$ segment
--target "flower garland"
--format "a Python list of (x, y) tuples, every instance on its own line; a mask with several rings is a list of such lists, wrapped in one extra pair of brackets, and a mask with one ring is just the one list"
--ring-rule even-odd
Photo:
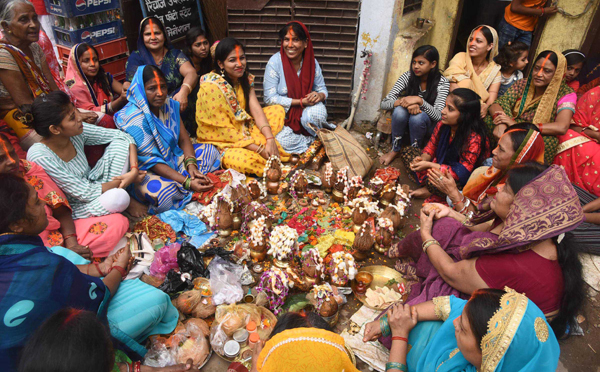
[(269, 307), (272, 312), (273, 310), (274, 315), (278, 315), (281, 311), (281, 306), (283, 306), (286, 298), (289, 293), (289, 289), (292, 288), (294, 283), (289, 278), (287, 273), (279, 268), (274, 267), (271, 269), (263, 273), (256, 288), (257, 292), (264, 292), (267, 296), (269, 300)]
[(404, 192), (403, 188), (399, 186), (398, 186), (396, 190), (396, 194), (399, 200), (402, 200), (406, 202), (407, 204), (410, 200), (410, 196)]
[(274, 228), (269, 239), (270, 247), (267, 253), (280, 261), (293, 258), (294, 250), (299, 237), (296, 230), (286, 225), (279, 225)]
[(364, 187), (357, 193), (357, 198), (365, 197), (369, 199), (375, 194), (375, 193), (372, 188)]
[(334, 294), (332, 287), (329, 283), (326, 283), (322, 285), (316, 285), (311, 289), (311, 293), (313, 293), (316, 300), (316, 304), (315, 308), (319, 314), (324, 303), (330, 301), (330, 297)]
[(267, 179), (266, 175), (267, 171), (271, 168), (273, 161), (277, 161), (279, 164), (281, 170), (283, 166), (279, 157), (275, 155), (271, 155), (269, 159), (267, 161), (264, 168), (263, 169), (263, 178), (262, 183), (263, 187), (261, 191), (263, 197), (266, 197), (267, 195), (266, 179)]
[(345, 166), (338, 171), (336, 177), (336, 181), (335, 185), (336, 187), (339, 183), (340, 184), (344, 186), (343, 190), (343, 194), (346, 195), (348, 191), (348, 177), (347, 172), (349, 168), (347, 167), (349, 166)]
[(249, 187), (251, 183), (252, 184), (256, 184), (259, 188), (260, 192), (260, 196), (264, 197), (267, 193), (266, 187), (265, 187), (263, 182), (259, 182), (255, 179), (253, 179), (248, 182), (247, 187)]
[(321, 272), (321, 278), (325, 280), (325, 273), (323, 259), (320, 255), (318, 249), (314, 248), (311, 248), (302, 253), (302, 259), (304, 264), (308, 261), (313, 262), (315, 266), (315, 278), (319, 276), (317, 273)]
[(345, 203), (348, 203), (348, 194), (350, 190), (351, 189), (355, 187), (359, 187), (363, 185), (363, 181), (361, 176), (354, 176), (347, 182), (347, 186), (344, 190), (344, 199)]
[(295, 186), (296, 182), (300, 179), (301, 176), (305, 178), (306, 178), (306, 174), (304, 170), (298, 170), (292, 177), (290, 181), (289, 189), (288, 191), (295, 201), (296, 200), (298, 199), (296, 189), (295, 191)]
[(332, 279), (332, 282), (337, 284), (346, 283), (350, 280), (354, 279), (357, 272), (357, 270), (354, 257), (349, 253), (342, 251), (331, 254), (331, 258), (329, 270), (329, 273)]
[[(273, 219), (273, 215), (270, 209), (263, 203), (256, 201), (252, 201), (244, 210), (242, 213), (243, 223), (241, 230), (242, 233), (246, 235), (250, 233), (248, 226), (249, 222), (257, 219), (261, 216), (265, 216), (267, 220), (268, 219)], [(268, 213), (264, 214), (260, 211), (265, 211)]]
[[(210, 205), (206, 208), (205, 208), (203, 212), (203, 216), (207, 218), (211, 226), (212, 230), (218, 230), (219, 219), (218, 214), (219, 210), (218, 206), (220, 201), (225, 201), (229, 206), (230, 212), (233, 213), (234, 209), (234, 204), (231, 200), (229, 195), (223, 193), (223, 190), (218, 193), (214, 195)], [(212, 217), (207, 215), (206, 213), (211, 213)]]
[(350, 202), (349, 206), (353, 209), (353, 213), (358, 207), (359, 213), (365, 212), (370, 215), (374, 214), (378, 216), (381, 212), (378, 206), (378, 202), (374, 201), (370, 201), (367, 197), (359, 197)]
[(387, 230), (393, 234), (394, 232), (393, 222), (388, 218), (384, 217), (382, 218), (378, 218), (378, 229)]
[(362, 54), (366, 57), (363, 63), (364, 63), (364, 69), (362, 73), (363, 80), (362, 83), (361, 88), (361, 92), (363, 100), (366, 100), (366, 94), (368, 90), (368, 80), (370, 75), (371, 61), (372, 53), (373, 52), (364, 50)]
[(268, 233), (266, 223), (266, 216), (260, 216), (255, 222), (250, 229), (249, 240), (257, 247), (261, 246), (264, 242), (264, 236)]
[(326, 164), (325, 162), (324, 177), (326, 180), (330, 180), (332, 175), (333, 175), (333, 167), (331, 162), (327, 162)]

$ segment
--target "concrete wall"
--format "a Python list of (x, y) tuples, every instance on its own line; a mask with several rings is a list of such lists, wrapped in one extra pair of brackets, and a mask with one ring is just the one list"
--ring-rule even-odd
[(358, 105), (355, 118), (355, 122), (366, 121), (372, 121), (376, 119), (384, 88), (392, 54), (393, 39), (398, 29), (396, 20), (402, 9), (404, 0), (363, 0), (361, 7), (357, 52), (354, 74), (354, 94), (360, 88), (358, 84), (364, 68), (363, 59), (359, 57), (364, 48), (373, 52), (371, 69), (367, 87), (366, 100), (361, 98)]
[(438, 49), (440, 56), (440, 68), (444, 69), (451, 56), (449, 56), (452, 36), (457, 16), (460, 0), (424, 0), (422, 5), (420, 18), (431, 19), (435, 22), (434, 26), (425, 37), (421, 40), (419, 44), (424, 45), (429, 44), (434, 46)]
[[(576, 49), (580, 48), (584, 41), (588, 30), (594, 15), (598, 8), (598, 1), (595, 1), (591, 8), (587, 13), (580, 17), (575, 19), (568, 18), (558, 14), (551, 16), (547, 21), (543, 31), (537, 51), (538, 53), (548, 49), (554, 49), (560, 51), (568, 49)], [(585, 8), (587, 1), (577, 0), (561, 0), (559, 6), (567, 12), (571, 14), (580, 14)]]

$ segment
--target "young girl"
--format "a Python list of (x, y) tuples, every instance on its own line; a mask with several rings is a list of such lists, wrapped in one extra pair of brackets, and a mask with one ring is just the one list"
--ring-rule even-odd
[(501, 85), (498, 94), (498, 98), (502, 96), (515, 82), (523, 78), (523, 73), (522, 71), (528, 63), (528, 47), (525, 43), (517, 41), (518, 42), (510, 42), (501, 48), (497, 57), (496, 58), (496, 62), (501, 65)]
[(567, 61), (567, 70), (565, 74), (565, 80), (567, 84), (571, 88), (576, 91), (579, 89), (580, 84), (577, 78), (580, 73), (585, 62), (586, 56), (581, 52), (577, 50), (573, 49), (569, 49), (562, 52), (565, 57)]
[(392, 123), (393, 148), (390, 152), (381, 157), (380, 161), (384, 165), (390, 164), (400, 151), (402, 139), (408, 127), (411, 145), (422, 148), (426, 135), (432, 131), (433, 125), (441, 119), (441, 112), (444, 107), (449, 90), (449, 81), (439, 73), (439, 54), (436, 48), (429, 45), (425, 45), (418, 48), (413, 52), (411, 70), (401, 75), (390, 92), (381, 103), (381, 110), (393, 110)]
[[(213, 62), (210, 51), (210, 43), (204, 31), (198, 26), (190, 29), (186, 34), (186, 45), (184, 52), (188, 57), (192, 63), (199, 77), (212, 71)], [(199, 84), (197, 84), (188, 97), (189, 102), (188, 107), (181, 115), (185, 126), (191, 138), (196, 138), (197, 123), (195, 119), (197, 98), (199, 89)]]
[[(69, 58), (66, 76), (66, 82), (69, 87), (75, 99), (75, 103), (76, 107), (87, 110), (100, 112), (111, 115), (122, 108), (127, 102), (126, 93), (121, 83), (114, 79), (110, 73), (105, 72), (99, 62), (99, 56), (97, 50), (92, 46), (86, 43), (79, 43), (72, 48)], [(119, 96), (113, 100), (113, 95)]]
[(406, 170), (411, 170), (409, 177), (419, 183), (421, 188), (411, 192), (412, 196), (418, 198), (428, 198), (434, 193), (436, 197), (425, 201), (429, 203), (438, 200), (444, 201), (445, 196), (428, 179), (432, 168), (451, 175), (461, 187), (465, 185), (474, 168), (480, 165), (483, 160), (489, 156), (489, 142), (487, 138), (485, 125), (479, 114), (481, 106), (479, 95), (467, 88), (457, 88), (448, 96), (441, 120), (435, 128), (432, 135), (422, 153), (414, 147), (403, 148), (402, 157)]

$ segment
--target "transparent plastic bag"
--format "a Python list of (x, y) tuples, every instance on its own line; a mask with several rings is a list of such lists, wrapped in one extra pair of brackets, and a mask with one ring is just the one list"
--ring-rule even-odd
[(208, 267), (210, 274), (210, 284), (213, 295), (213, 301), (215, 305), (225, 304), (223, 303), (233, 304), (242, 300), (243, 296), (243, 291), (241, 283), (241, 276), (243, 271), (243, 267), (230, 262), (218, 256), (211, 261)]

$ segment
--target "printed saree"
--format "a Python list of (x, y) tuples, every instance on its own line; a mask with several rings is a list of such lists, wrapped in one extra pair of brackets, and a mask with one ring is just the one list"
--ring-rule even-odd
[[(528, 162), (529, 161), (535, 161), (539, 163), (543, 163), (544, 151), (544, 145), (542, 136), (538, 131), (530, 130), (521, 144), (510, 160), (508, 167), (504, 171), (491, 166), (482, 174), (469, 180), (464, 187), (463, 194), (477, 204), (483, 203), (488, 206), (484, 209), (488, 209), (490, 200), (484, 203), (484, 199), (494, 196), (499, 188), (503, 187), (506, 179), (506, 174), (514, 165)], [(520, 129), (513, 129), (505, 132), (503, 136), (516, 131), (524, 131)]]
[[(600, 177), (598, 173), (598, 168), (600, 165), (600, 145), (584, 133), (569, 129), (566, 134), (558, 137), (560, 143), (558, 147), (557, 154), (554, 159), (554, 163), (563, 167), (572, 183), (582, 188), (595, 195), (600, 197)], [(571, 125), (592, 130), (597, 132), (600, 127), (600, 87), (597, 87), (587, 92), (578, 100), (575, 113), (572, 119)]]
[[(72, 47), (67, 65), (66, 80), (66, 84), (69, 86), (78, 108), (106, 113), (110, 112), (108, 105), (112, 100), (112, 94), (106, 94), (97, 82), (91, 83), (82, 70), (77, 54), (78, 49), (82, 46), (82, 42)], [(113, 78), (110, 73), (105, 73), (110, 86), (112, 84)]]
[(88, 310), (98, 314), (100, 318), (105, 318), (110, 294), (101, 279), (85, 275), (74, 265), (66, 259), (49, 251), (43, 245), (41, 239), (37, 236), (10, 234), (1, 234), (0, 239), (0, 319), (4, 319), (0, 324), (0, 365), (12, 371), (17, 371), (17, 356), (31, 334), (50, 316), (56, 311), (65, 307), (71, 307)]
[[(63, 236), (60, 231), (60, 222), (52, 215), (52, 210), (62, 207), (71, 208), (66, 197), (41, 166), (26, 160), (21, 160), (21, 171), (25, 176), (25, 180), (34, 187), (40, 199), (44, 200), (46, 204), (45, 209), (49, 223), (47, 228), (40, 235), (46, 247), (60, 246), (64, 244)], [(84, 246), (89, 246), (95, 257), (106, 257), (128, 230), (129, 223), (126, 217), (119, 213), (103, 216), (78, 219), (74, 221), (78, 243)]]
[(493, 38), (493, 47), (488, 56), (488, 65), (478, 76), (475, 71), (468, 49), (469, 42), (467, 45), (467, 51), (456, 54), (449, 63), (449, 67), (443, 73), (446, 78), (452, 83), (456, 83), (459, 87), (474, 90), (480, 97), (482, 102), (486, 102), (489, 97), (488, 88), (495, 82), (500, 82), (500, 70), (501, 66), (495, 63), (494, 59), (498, 54), (498, 36), (496, 30), (489, 26), (481, 25), (473, 29), (469, 36), (468, 41), (472, 38), (475, 33), (482, 27), (486, 27), (491, 31)]
[(274, 372), (278, 371), (295, 372), (309, 371), (314, 372), (328, 372), (335, 371), (358, 372), (345, 345), (345, 341), (341, 336), (330, 331), (314, 328), (296, 328), (286, 330), (272, 337), (265, 345), (258, 357), (257, 368), (259, 372)]
[[(486, 231), (473, 231), (454, 219), (444, 218), (435, 222), (432, 232), (433, 237), (439, 241), (441, 246), (455, 262), (479, 256), (500, 253), (516, 253), (527, 249), (536, 242), (555, 237), (577, 228), (584, 220), (583, 211), (576, 192), (561, 167), (553, 165), (522, 188), (515, 196), (499, 236)], [(399, 261), (396, 266), (398, 271), (418, 277), (419, 282), (413, 285), (408, 300), (411, 304), (427, 301), (437, 296), (451, 294), (461, 296), (459, 292), (444, 282), (426, 254), (422, 254), (420, 232), (416, 231), (410, 234), (399, 243), (390, 249), (389, 256), (395, 258), (409, 256), (417, 260), (416, 266), (411, 266)], [(477, 224), (496, 219), (495, 214), (491, 211), (475, 216), (471, 222)]]
[[(246, 98), (240, 85), (233, 87), (221, 76), (214, 71), (201, 77), (196, 111), (197, 133), (198, 140), (215, 146), (224, 151), (222, 160), (224, 168), (230, 168), (243, 173), (262, 175), (267, 160), (255, 152), (244, 148), (252, 144), (266, 146), (266, 139), (255, 123), (254, 119), (244, 108), (246, 104)], [(283, 129), (285, 117), (285, 111), (281, 105), (263, 107), (264, 112), (274, 137)], [(289, 156), (278, 143), (279, 153), (282, 161), (287, 161)], [(249, 81), (253, 88), (254, 76), (249, 75)]]
[[(558, 64), (554, 75), (550, 83), (542, 96), (535, 99), (533, 98), (535, 91), (532, 85), (533, 75), (533, 69), (527, 80), (522, 79), (518, 81), (500, 98), (495, 103), (499, 104), (504, 112), (518, 123), (522, 122), (543, 123), (547, 123), (554, 122), (558, 113), (566, 109), (575, 112), (575, 105), (577, 98), (575, 94), (571, 88), (567, 86), (564, 80), (564, 75), (566, 68), (566, 60), (561, 52), (555, 52), (558, 58)], [(559, 140), (556, 136), (548, 135), (543, 135), (545, 147), (544, 162), (551, 165), (556, 154)], [(488, 114), (485, 119), (491, 138), (493, 138), (494, 125), (492, 117)]]
[[(22, 51), (18, 48), (8, 43), (0, 42), (0, 48), (9, 52), (18, 66), (29, 89), (34, 99), (43, 94), (48, 94), (51, 90), (50, 84), (46, 79), (39, 66)], [(12, 104), (8, 102), (2, 103), (2, 107), (14, 107), (0, 112), (0, 116), (15, 132), (19, 138), (21, 145), (25, 151), (34, 143), (38, 142), (41, 138), (34, 130), (27, 128), (23, 122), (22, 113), (16, 106), (10, 97), (3, 100), (10, 100)]]
[[(180, 50), (173, 47), (165, 31), (165, 27), (159, 19), (155, 17), (146, 17), (140, 22), (140, 26), (137, 43), (137, 50), (132, 52), (126, 63), (126, 80), (132, 82), (136, 74), (138, 67), (146, 65), (152, 65), (158, 67), (163, 73), (167, 82), (168, 93), (171, 97), (178, 92), (183, 82), (183, 77), (178, 69), (185, 63), (190, 62), (188, 57)], [(163, 30), (165, 41), (165, 46), (168, 50), (161, 63), (157, 64), (151, 54), (146, 47), (143, 40), (143, 31), (141, 27), (145, 20), (150, 19)]]
[[(184, 175), (188, 175), (183, 162), (184, 155), (183, 151), (179, 146), (180, 126), (180, 117), (179, 102), (169, 98), (161, 109), (159, 118), (151, 112), (145, 93), (143, 81), (143, 71), (145, 66), (139, 66), (126, 95), (129, 101), (127, 105), (114, 116), (117, 127), (130, 134), (137, 144), (139, 165), (140, 170), (150, 170), (158, 164), (164, 164)], [(172, 209), (181, 209), (192, 199), (192, 192), (184, 189), (182, 185), (177, 182), (159, 176), (149, 171), (144, 180), (136, 188), (136, 198), (143, 202), (150, 203), (150, 213), (159, 213)], [(217, 148), (209, 144), (195, 144), (194, 147), (199, 169), (204, 174), (218, 169), (220, 165), (220, 156)]]
[[(488, 322), (488, 330), (481, 342), (482, 362), (479, 372), (552, 372), (556, 370), (560, 353), (558, 341), (540, 309), (524, 295), (505, 287), (506, 293), (501, 297), (500, 308)], [(465, 359), (458, 346), (453, 322), (461, 316), (467, 301), (452, 296), (434, 297), (435, 310), (443, 322), (419, 322), (409, 335), (409, 352), (407, 356), (408, 371), (425, 372), (431, 371), (442, 372), (477, 372), (476, 368)]]

